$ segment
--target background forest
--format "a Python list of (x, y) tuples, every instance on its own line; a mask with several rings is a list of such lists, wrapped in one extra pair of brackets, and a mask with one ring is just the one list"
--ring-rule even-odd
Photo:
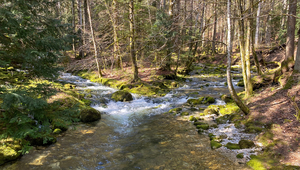
[[(145, 81), (144, 77), (155, 77), (159, 74), (163, 74), (165, 78), (174, 80), (183, 75), (188, 75), (193, 69), (195, 63), (215, 64), (225, 67), (228, 60), (229, 72), (231, 63), (241, 65), (246, 99), (253, 95), (253, 84), (251, 78), (251, 74), (253, 70), (259, 75), (270, 74), (272, 83), (277, 83), (288, 72), (300, 72), (300, 50), (298, 40), (300, 33), (300, 3), (296, 0), (152, 0), (11, 0), (1, 0), (0, 9), (0, 87), (1, 139), (9, 138), (23, 140), (23, 154), (28, 150), (28, 146), (38, 139), (40, 143), (46, 144), (56, 138), (52, 134), (56, 128), (67, 129), (67, 125), (81, 120), (78, 115), (81, 110), (91, 110), (90, 103), (77, 93), (68, 90), (73, 88), (70, 84), (62, 85), (57, 81), (60, 71), (73, 72), (83, 71), (96, 72), (98, 77), (117, 79), (124, 79), (131, 83)], [(275, 63), (278, 68), (274, 70), (267, 68), (266, 57), (277, 50), (285, 50), (284, 60)], [(49, 102), (50, 97), (59, 92), (64, 92), (79, 103), (67, 105), (65, 101)], [(249, 109), (240, 101), (234, 91), (230, 90), (233, 99), (245, 114), (249, 114)], [(289, 96), (291, 100), (299, 110), (294, 96)]]

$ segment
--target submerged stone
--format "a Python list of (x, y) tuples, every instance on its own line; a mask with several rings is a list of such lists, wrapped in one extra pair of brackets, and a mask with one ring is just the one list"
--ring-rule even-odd
[(242, 153), (240, 153), (236, 155), (236, 158), (240, 159), (244, 158), (244, 154)]
[(118, 91), (113, 93), (111, 98), (115, 101), (121, 101), (123, 102), (128, 101), (132, 101), (133, 99), (132, 95), (128, 92), (123, 90)]
[(209, 129), (209, 125), (206, 123), (204, 123), (200, 125), (196, 125), (196, 128), (199, 129), (208, 130)]

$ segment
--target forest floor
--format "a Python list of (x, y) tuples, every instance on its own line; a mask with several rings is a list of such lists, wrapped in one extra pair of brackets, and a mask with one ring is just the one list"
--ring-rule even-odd
[[(280, 83), (271, 83), (256, 90), (251, 98), (245, 100), (245, 102), (250, 109), (250, 114), (248, 114), (246, 118), (255, 122), (260, 122), (265, 125), (265, 129), (259, 136), (264, 138), (267, 145), (266, 149), (269, 156), (263, 155), (261, 161), (268, 169), (274, 166), (278, 166), (281, 170), (283, 165), (287, 165), (300, 166), (300, 122), (296, 119), (297, 107), (300, 106), (300, 74), (291, 71), (282, 76)], [(143, 63), (139, 68), (139, 76), (142, 81), (147, 82), (153, 81), (158, 76), (169, 74), (171, 72), (164, 72), (152, 66), (152, 68), (149, 63)], [(132, 71), (130, 64), (124, 64), (124, 70), (107, 69), (104, 73), (104, 77), (121, 81), (128, 81), (131, 79)], [(264, 71), (274, 69), (274, 65), (269, 63), (282, 62), (284, 59), (284, 50), (280, 49), (267, 54), (263, 52), (259, 54), (259, 60), (263, 56), (266, 63), (270, 64), (263, 68)], [(207, 63), (215, 65), (226, 65), (226, 55), (222, 54), (214, 56), (213, 60), (206, 60), (212, 56), (201, 57), (197, 62), (204, 64)], [(238, 57), (232, 57), (237, 59), (233, 60), (233, 64), (237, 64), (239, 61)], [(293, 95), (295, 103), (292, 101)], [(236, 52), (235, 55), (239, 55)], [(80, 63), (84, 63), (81, 60)]]

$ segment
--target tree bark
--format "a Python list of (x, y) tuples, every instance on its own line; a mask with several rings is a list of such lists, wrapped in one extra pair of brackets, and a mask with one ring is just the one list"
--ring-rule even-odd
[(298, 34), (298, 41), (297, 50), (295, 62), (294, 70), (295, 70), (299, 72), (300, 72), (300, 27), (297, 34)]
[(217, 21), (217, 4), (215, 0), (214, 5), (214, 26), (213, 30), (212, 45), (212, 54), (215, 55), (216, 53), (215, 40), (216, 42), (216, 35)]
[(287, 34), (286, 47), (285, 62), (283, 68), (283, 72), (287, 71), (293, 66), (294, 56), (294, 50), (295, 42), (294, 44), (295, 34), (295, 30), (296, 18), (293, 16), (290, 15), (296, 15), (297, 4), (297, 0), (289, 0), (289, 13), (287, 27)]
[(103, 76), (102, 75), (101, 69), (99, 65), (98, 58), (98, 51), (95, 38), (94, 33), (93, 27), (92, 25), (92, 21), (89, 2), (90, 1), (86, 0), (86, 3), (87, 7), (86, 5), (89, 20), (90, 28), (92, 36), (93, 46), (94, 44), (94, 49), (95, 61), (97, 66), (98, 74), (99, 78)]
[[(234, 88), (232, 83), (231, 72), (231, 50), (230, 52), (231, 46), (231, 31), (228, 31), (228, 35), (227, 42), (228, 46), (227, 49), (227, 78), (228, 88), (230, 92), (231, 96), (240, 109), (246, 114), (250, 113), (249, 112), (249, 108), (245, 105), (243, 103), (239, 98)], [(230, 13), (231, 4), (231, 0), (228, 0), (227, 5), (227, 22), (228, 30), (231, 30), (231, 23), (230, 19), (231, 15)]]
[(81, 6), (82, 6), (81, 0), (77, 0), (77, 4), (78, 16), (78, 25), (79, 41), (78, 45), (79, 47), (79, 56), (78, 58), (80, 59), (84, 57), (84, 53), (82, 49), (83, 47), (82, 48), (83, 44), (83, 25), (82, 10)]
[(259, 35), (260, 21), (260, 16), (259, 18), (260, 14), (261, 6), (261, 2), (259, 2), (258, 5), (257, 13), (256, 18), (256, 24), (255, 39), (255, 46), (257, 49), (258, 45)]
[(245, 55), (246, 69), (246, 74), (245, 91), (246, 92), (245, 97), (247, 98), (251, 96), (253, 92), (253, 89), (251, 79), (251, 73), (250, 56), (250, 49), (251, 31), (252, 27), (251, 12), (251, 2), (254, 0), (247, 0), (246, 2), (246, 6), (248, 11), (249, 18), (248, 16), (246, 23), (247, 21), (247, 36), (245, 46), (246, 46), (245, 51), (246, 51)]
[(133, 75), (133, 79), (132, 82), (137, 82), (139, 80), (138, 73), (138, 69), (136, 59), (135, 42), (135, 36), (134, 19), (134, 0), (130, 0), (129, 3), (129, 12), (130, 36), (130, 54), (132, 62)]

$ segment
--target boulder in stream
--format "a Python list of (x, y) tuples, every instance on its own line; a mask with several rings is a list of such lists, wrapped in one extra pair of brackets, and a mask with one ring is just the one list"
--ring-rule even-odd
[(88, 108), (83, 108), (85, 109), (81, 110), (80, 115), (80, 120), (83, 122), (93, 122), (98, 120), (101, 119), (101, 112), (91, 107), (86, 107)]
[(123, 102), (128, 101), (132, 101), (133, 99), (132, 95), (128, 92), (123, 90), (118, 91), (113, 93), (111, 98), (115, 101), (121, 101)]
[(250, 140), (240, 140), (239, 143), (240, 148), (243, 149), (250, 148), (255, 146), (254, 142)]

